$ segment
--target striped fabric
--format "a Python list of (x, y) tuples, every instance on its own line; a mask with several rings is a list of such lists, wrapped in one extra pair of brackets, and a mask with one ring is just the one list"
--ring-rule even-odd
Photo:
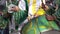
[[(28, 2), (29, 9), (28, 14), (29, 17), (31, 13), (32, 16), (33, 15), (37, 12), (42, 3), (41, 0), (27, 0)], [(20, 0), (19, 3), (19, 5), (18, 5), (21, 10), (25, 10), (26, 6), (25, 8), (25, 4), (24, 0)], [(45, 5), (45, 0), (43, 2)]]
[[(27, 1), (21, 0), (20, 0), (18, 6), (20, 9), (18, 12), (14, 12), (13, 14), (15, 22), (18, 27), (19, 23), (20, 25), (21, 23), (22, 22), (27, 18), (28, 12), (28, 6)], [(26, 6), (25, 7), (25, 5), (26, 5)]]
[[(28, 1), (29, 3), (29, 10), (28, 14), (30, 17), (30, 14), (33, 15), (37, 12), (42, 3), (41, 0), (32, 0)], [(45, 0), (43, 2), (45, 5)]]

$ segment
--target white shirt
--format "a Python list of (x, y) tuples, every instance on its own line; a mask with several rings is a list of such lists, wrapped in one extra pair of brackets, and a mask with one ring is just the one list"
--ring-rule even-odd
[(21, 10), (26, 10), (26, 9), (25, 5), (26, 7), (25, 2), (24, 0), (20, 0), (18, 6)]

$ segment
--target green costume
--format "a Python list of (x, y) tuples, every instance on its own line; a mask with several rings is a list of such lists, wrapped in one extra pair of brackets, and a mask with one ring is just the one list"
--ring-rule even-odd
[[(26, 2), (26, 10), (19, 10), (18, 12), (14, 12), (13, 14), (16, 26), (18, 26), (20, 23), (21, 25), (21, 21), (22, 22), (27, 18), (28, 14), (28, 7)], [(14, 1), (13, 4), (17, 5), (18, 2), (15, 3)], [(15, 27), (17, 28), (19, 27)]]
[[(43, 32), (48, 31), (53, 29), (51, 28), (58, 30), (59, 30), (59, 29), (55, 22), (53, 21), (48, 21), (45, 16), (45, 15), (46, 14), (42, 15), (37, 18), (33, 19), (24, 26), (22, 30), (22, 34), (40, 34), (40, 32)], [(19, 12), (14, 12), (13, 15), (15, 19), (16, 25), (17, 25), (24, 21), (26, 18), (28, 14), (28, 10), (27, 5), (28, 5), (27, 0), (23, 0), (26, 2), (26, 11), (22, 10), (18, 11)]]
[(54, 3), (58, 5), (58, 8), (54, 15), (56, 16), (58, 21), (60, 21), (60, 0), (56, 0), (58, 1), (54, 0), (57, 2)]
[(59, 29), (55, 22), (53, 21), (48, 21), (45, 16), (46, 15), (43, 15), (35, 19), (31, 20), (31, 22), (30, 22), (23, 27), (22, 34), (32, 34), (30, 33), (35, 34), (40, 34), (40, 32), (45, 32), (46, 31), (53, 30), (51, 28), (58, 30), (59, 30)]
[(57, 6), (58, 4), (58, 8), (54, 14), (55, 18), (56, 16), (56, 21), (60, 29), (60, 0), (56, 0), (58, 1), (55, 0), (55, 3)]
[[(53, 16), (51, 15), (55, 13), (55, 12), (54, 8), (50, 6), (49, 7), (49, 8), (46, 12), (46, 14)], [(53, 19), (52, 21), (47, 21), (50, 23), (51, 23), (53, 29), (57, 30), (59, 30), (59, 29), (56, 23)], [(55, 28), (55, 26), (56, 26), (56, 27)], [(58, 28), (58, 29), (57, 29), (57, 28)]]
[(7, 26), (9, 22), (9, 19), (7, 18), (6, 17), (7, 12), (5, 11), (7, 11), (6, 8), (3, 10), (3, 14), (4, 15), (0, 16), (0, 27), (1, 29), (5, 29)]
[[(39, 17), (32, 20), (25, 25), (22, 30), (22, 34), (40, 34), (40, 32), (43, 32), (48, 31), (53, 29), (58, 30), (59, 30), (59, 28), (55, 22), (53, 21), (49, 21), (47, 20), (45, 15), (43, 15), (39, 16)], [(40, 9), (40, 11), (41, 11), (41, 10)], [(42, 12), (43, 12), (43, 11), (42, 10)]]
[(0, 28), (5, 29), (7, 25), (8, 21), (9, 20), (5, 20), (2, 15), (1, 17), (0, 15)]

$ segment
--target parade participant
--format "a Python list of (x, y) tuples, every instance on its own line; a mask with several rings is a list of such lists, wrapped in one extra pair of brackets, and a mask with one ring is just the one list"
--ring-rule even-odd
[(54, 11), (57, 11), (53, 14), (56, 18), (56, 20), (55, 20), (57, 23), (60, 29), (60, 0), (56, 0), (58, 1), (54, 0), (54, 2), (56, 5), (56, 10)]
[[(55, 29), (55, 30), (59, 30), (58, 26), (56, 24), (54, 21), (51, 21), (51, 22), (47, 20), (45, 15), (46, 14), (44, 10), (48, 10), (44, 7), (44, 9), (43, 8), (42, 6), (44, 6), (42, 5), (42, 1), (40, 0), (40, 1), (39, 0), (30, 0), (30, 3), (29, 3), (29, 13), (28, 13), (29, 19), (31, 19), (32, 17), (37, 17), (37, 18), (30, 20), (28, 24), (27, 23), (25, 27), (23, 27), (22, 34), (31, 34), (32, 33), (32, 34), (40, 34), (40, 32), (45, 32), (50, 30)], [(40, 2), (41, 4), (39, 5), (39, 3), (36, 2)], [(45, 4), (44, 0), (43, 1), (44, 4)], [(51, 19), (51, 20), (54, 20), (54, 19)], [(47, 7), (46, 5), (45, 6)], [(52, 23), (54, 23), (52, 24)], [(29, 1), (29, 0), (28, 0)], [(35, 4), (36, 3), (36, 4)], [(42, 8), (41, 7), (42, 7)], [(37, 16), (38, 16), (38, 17)], [(51, 18), (51, 17), (50, 17)]]
[(58, 31), (60, 30), (53, 26), (56, 25), (57, 25), (55, 19), (56, 21), (55, 17), (56, 18), (53, 14), (55, 13), (55, 3), (54, 5), (53, 1), (47, 1), (47, 3), (46, 1), (47, 5), (49, 8), (46, 12), (47, 16), (46, 14), (47, 19), (51, 25), (53, 29), (54, 27), (54, 30), (58, 30)]
[[(46, 19), (45, 15), (46, 14), (45, 12), (44, 9), (42, 9), (42, 1), (41, 0), (27, 0), (28, 1), (28, 6), (29, 6), (28, 18), (30, 21), (24, 26), (22, 30), (22, 34), (31, 34), (32, 33), (32, 34), (40, 34), (40, 32), (45, 32), (46, 31), (52, 30), (52, 28), (54, 29), (51, 25), (53, 25), (56, 28), (57, 31), (59, 29), (58, 26), (54, 23), (55, 25), (51, 24), (53, 22), (49, 23), (49, 21)], [(22, 9), (22, 10), (26, 8), (24, 7), (25, 5), (24, 2), (23, 2), (24, 0), (20, 0), (20, 4), (19, 4), (20, 9)], [(37, 18), (31, 20), (30, 19), (34, 17), (37, 17)], [(16, 7), (12, 9), (13, 11), (16, 10)], [(45, 4), (45, 0), (43, 0), (43, 3)], [(25, 0), (26, 1), (26, 0)], [(23, 3), (23, 4), (22, 3)]]
[[(23, 4), (20, 5), (20, 4), (18, 4), (18, 6), (17, 6), (17, 3), (14, 4), (14, 2), (12, 3), (13, 4), (15, 5), (16, 4), (16, 6), (12, 8), (11, 8), (12, 10), (11, 11), (15, 11), (13, 12), (14, 20), (16, 21), (14, 22), (15, 23), (16, 29), (18, 29), (19, 24), (21, 24), (21, 22), (23, 22), (27, 18), (28, 15), (28, 6), (27, 6), (27, 3), (25, 3), (26, 1), (23, 1), (23, 3), (25, 3), (26, 4), (26, 6), (25, 5), (23, 6)], [(20, 7), (20, 6), (23, 6), (23, 7)], [(19, 3), (21, 3), (19, 2)]]
[(8, 21), (9, 23), (8, 17), (7, 20), (5, 15), (7, 14), (6, 7), (6, 0), (1, 0), (0, 3), (0, 34), (9, 34)]
[(7, 0), (6, 3), (7, 6), (6, 6), (8, 9), (8, 13), (7, 11), (8, 16), (7, 16), (9, 19), (9, 34), (11, 34), (14, 30), (15, 32), (15, 24), (14, 17), (16, 16), (13, 16), (13, 13), (17, 11), (12, 11), (11, 8), (13, 8), (17, 5), (18, 1), (16, 0)]

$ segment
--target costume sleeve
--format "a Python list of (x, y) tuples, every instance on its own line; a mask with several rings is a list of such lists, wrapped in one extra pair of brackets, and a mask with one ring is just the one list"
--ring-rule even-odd
[(25, 0), (24, 2), (24, 0), (20, 0), (18, 6), (21, 10), (26, 10)]

